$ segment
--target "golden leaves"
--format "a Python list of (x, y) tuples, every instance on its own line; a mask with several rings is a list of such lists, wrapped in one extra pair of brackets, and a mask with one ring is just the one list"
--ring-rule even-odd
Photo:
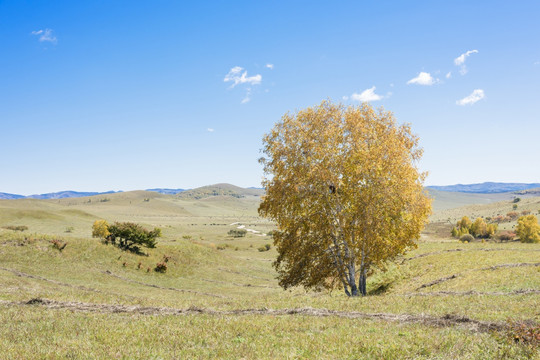
[(280, 275), (280, 283), (284, 286), (303, 285), (307, 287), (322, 287), (335, 283), (327, 278), (345, 276), (350, 267), (359, 266), (359, 271), (364, 272), (402, 253), (408, 247), (413, 246), (430, 213), (431, 206), (422, 184), (425, 174), (419, 172), (415, 163), (422, 153), (418, 146), (418, 137), (412, 134), (410, 125), (398, 125), (392, 113), (381, 109), (376, 111), (368, 104), (347, 107), (324, 100), (320, 105), (299, 111), (295, 114), (286, 114), (263, 139), (265, 157), (262, 162), (266, 176), (263, 182), (266, 193), (258, 212), (276, 222), (281, 235), (274, 239), (279, 255), (275, 265)]

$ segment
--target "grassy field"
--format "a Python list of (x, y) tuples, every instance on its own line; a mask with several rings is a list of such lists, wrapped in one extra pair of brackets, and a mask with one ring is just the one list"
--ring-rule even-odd
[[(540, 244), (481, 242), (463, 244), (449, 237), (450, 222), (461, 216), (484, 216), (512, 211), (511, 199), (456, 209), (449, 204), (435, 213), (417, 247), (385, 271), (376, 273), (368, 279), (369, 297), (349, 299), (340, 291), (317, 293), (296, 289), (284, 291), (278, 285), (271, 264), (276, 255), (275, 250), (259, 251), (259, 247), (273, 242), (266, 234), (274, 225), (257, 216), (259, 192), (226, 186), (217, 191), (206, 189), (176, 196), (145, 192), (121, 193), (87, 198), (52, 200), (0, 200), (0, 227), (22, 225), (29, 226), (23, 233), (0, 228), (0, 359), (85, 358), (91, 359), (246, 358), (411, 359), (516, 359), (539, 358), (538, 348), (515, 323), (526, 323), (523, 328), (532, 328), (540, 322)], [(97, 219), (131, 221), (162, 228), (164, 236), (146, 257), (127, 253), (90, 237), (92, 222)], [(520, 209), (539, 209), (540, 198), (529, 197), (518, 203)], [(254, 230), (244, 238), (231, 238), (226, 232), (239, 226)], [(167, 273), (158, 273), (152, 270), (165, 256), (169, 258)], [(63, 251), (57, 251), (50, 242), (53, 238), (67, 244)]]

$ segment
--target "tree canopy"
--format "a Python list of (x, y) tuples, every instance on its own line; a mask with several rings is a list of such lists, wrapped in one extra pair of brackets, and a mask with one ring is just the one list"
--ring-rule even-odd
[(142, 246), (149, 248), (155, 248), (157, 240), (157, 238), (161, 237), (161, 229), (155, 228), (152, 230), (148, 230), (139, 224), (128, 222), (116, 222), (110, 226), (105, 220), (96, 220), (93, 225), (93, 229), (92, 236), (102, 238), (106, 243), (110, 242), (121, 249), (137, 253), (141, 253), (140, 248)]
[(347, 107), (324, 100), (320, 105), (304, 109), (293, 114), (287, 113), (263, 139), (265, 156), (260, 159), (266, 176), (263, 182), (266, 194), (259, 208), (260, 214), (276, 222), (278, 229), (273, 235), (278, 257), (273, 264), (277, 271), (280, 285), (285, 288), (298, 285), (319, 290), (339, 286), (350, 296), (366, 295), (366, 278), (375, 267), (382, 267), (386, 261), (404, 253), (407, 248), (416, 246), (415, 242), (431, 211), (431, 202), (423, 188), (424, 174), (416, 168), (423, 151), (418, 146), (418, 137), (412, 134), (409, 124), (398, 125), (392, 113), (382, 110), (376, 111), (368, 104)]

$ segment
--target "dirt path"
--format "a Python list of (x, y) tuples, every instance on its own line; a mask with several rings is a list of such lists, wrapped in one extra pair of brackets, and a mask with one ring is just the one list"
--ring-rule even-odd
[(522, 267), (533, 266), (535, 267), (540, 266), (540, 263), (513, 263), (509, 264), (502, 264), (470, 270), (437, 279), (427, 283), (423, 284), (416, 289), (417, 291), (423, 288), (430, 287), (449, 280), (454, 279), (463, 275), (464, 274), (475, 271), (491, 270), (495, 270), (501, 268), (509, 268)]
[(459, 248), (455, 249), (451, 249), (432, 252), (425, 253), (421, 254), (408, 258), (403, 258), (402, 263), (420, 258), (433, 255), (438, 255), (443, 253), (458, 252), (484, 251), (488, 252), (495, 251), (540, 251), (540, 250), (536, 249), (496, 249), (498, 248), (493, 249), (489, 248), (473, 249), (466, 249)]
[(519, 289), (514, 291), (504, 292), (479, 292), (474, 290), (458, 292), (454, 291), (448, 291), (426, 292), (420, 292), (403, 294), (402, 296), (457, 296), (480, 295), (492, 296), (515, 295), (536, 294), (540, 294), (540, 290), (536, 289)]
[(39, 306), (51, 309), (64, 309), (73, 311), (103, 313), (124, 313), (146, 315), (198, 315), (202, 314), (220, 316), (243, 316), (248, 315), (271, 316), (291, 316), (336, 317), (350, 319), (365, 319), (387, 321), (402, 323), (418, 323), (431, 326), (442, 327), (455, 326), (476, 332), (482, 332), (503, 330), (507, 328), (507, 323), (481, 321), (462, 316), (448, 314), (442, 317), (423, 315), (380, 313), (365, 313), (353, 311), (343, 311), (311, 308), (275, 309), (264, 308), (258, 309), (217, 310), (192, 307), (185, 309), (158, 307), (150, 307), (72, 302), (63, 302), (36, 298), (28, 301), (0, 301), (0, 305), (9, 306)]

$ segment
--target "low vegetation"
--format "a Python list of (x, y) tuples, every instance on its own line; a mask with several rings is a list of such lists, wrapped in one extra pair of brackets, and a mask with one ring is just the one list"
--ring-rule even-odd
[(245, 237), (247, 233), (247, 230), (243, 229), (230, 229), (227, 234), (232, 237), (236, 238)]

